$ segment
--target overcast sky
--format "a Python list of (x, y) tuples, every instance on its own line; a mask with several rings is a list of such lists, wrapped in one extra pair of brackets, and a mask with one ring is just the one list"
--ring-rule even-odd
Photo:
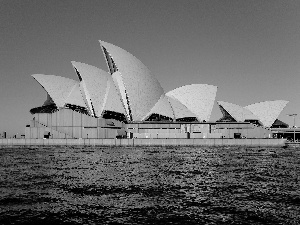
[[(300, 86), (300, 0), (245, 1), (241, 0), (206, 0), (101, 0), (95, 1), (21, 0), (0, 0), (0, 111), (0, 131), (24, 133), (24, 127), (33, 116), (28, 112), (31, 108), (41, 106), (46, 98), (46, 92), (30, 75), (38, 73), (56, 75), (78, 80), (71, 64), (72, 60), (86, 63), (108, 71), (98, 40), (102, 40), (118, 46), (133, 54), (145, 64), (157, 78), (166, 92), (181, 86), (194, 83), (209, 84), (219, 86), (216, 99), (245, 106), (257, 102), (269, 100), (286, 100), (290, 101), (278, 118), (292, 125), (293, 120), (285, 114), (292, 113), (299, 113), (296, 124), (300, 124), (300, 102), (299, 98)], [(221, 118), (221, 112), (215, 103), (211, 120), (215, 120)]]

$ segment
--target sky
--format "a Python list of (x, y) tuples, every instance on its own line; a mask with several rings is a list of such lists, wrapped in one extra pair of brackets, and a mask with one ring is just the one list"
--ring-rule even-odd
[[(243, 106), (267, 100), (289, 100), (288, 104), (278, 118), (293, 126), (293, 119), (286, 114), (297, 113), (296, 126), (300, 125), (300, 102), (298, 95), (300, 88), (300, 0), (274, 0), (270, 1), (252, 0), (243, 1), (239, 0), (107, 0), (88, 1), (68, 0), (63, 1), (53, 0), (0, 0), (0, 132), (5, 131), (9, 134), (24, 133), (25, 126), (34, 117), (28, 112), (32, 108), (41, 106), (46, 99), (47, 93), (30, 75), (35, 74), (56, 75), (78, 80), (70, 61), (80, 61), (108, 71), (98, 40), (109, 42), (126, 50), (141, 60), (158, 80), (166, 92), (178, 87), (194, 83), (218, 85), (216, 100), (225, 101)], [(212, 122), (223, 116), (215, 102), (211, 117)]]

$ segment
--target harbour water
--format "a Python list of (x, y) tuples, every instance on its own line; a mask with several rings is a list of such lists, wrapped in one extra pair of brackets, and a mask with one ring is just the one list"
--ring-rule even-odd
[(228, 147), (127, 147), (49, 147), (15, 148), (0, 148), (0, 224), (153, 224), (300, 224), (300, 149)]

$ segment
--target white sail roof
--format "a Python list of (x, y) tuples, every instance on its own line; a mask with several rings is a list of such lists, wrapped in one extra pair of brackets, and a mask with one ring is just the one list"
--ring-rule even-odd
[(46, 90), (46, 91), (50, 96), (58, 108), (59, 107), (64, 107), (64, 106), (69, 95), (75, 85), (78, 85), (78, 82), (74, 80), (68, 78), (52, 75), (35, 74), (31, 76)]
[(184, 105), (178, 100), (175, 98), (171, 96), (167, 96), (170, 103), (172, 107), (174, 113), (175, 119), (183, 118), (188, 117), (198, 117), (192, 112)]
[(84, 90), (86, 99), (89, 103), (90, 109), (96, 117), (100, 117), (104, 108), (105, 102), (105, 95), (107, 91), (107, 84), (110, 74), (98, 68), (84, 63), (72, 61), (72, 64), (75, 69), (76, 73), (78, 74), (79, 78), (83, 84), (82, 86)]
[(126, 115), (125, 109), (121, 99), (121, 95), (116, 86), (115, 85), (115, 84), (112, 77), (111, 76), (108, 80), (107, 87), (107, 91), (105, 99), (105, 103), (104, 110), (107, 110), (117, 112)]
[(276, 100), (274, 101), (268, 101), (252, 104), (245, 107), (245, 108), (249, 110), (259, 118), (259, 119), (265, 127), (271, 127), (274, 122), (278, 117), (279, 115), (286, 105), (287, 105), (288, 101), (282, 100)]
[(112, 76), (113, 82), (120, 97), (122, 105), (125, 111), (125, 115), (126, 115), (128, 121), (132, 121), (130, 107), (129, 107), (126, 89), (124, 85), (123, 79), (119, 71), (117, 71), (112, 74)]
[(66, 104), (70, 104), (80, 106), (85, 108), (87, 107), (84, 101), (83, 96), (80, 89), (80, 85), (79, 83), (74, 85), (65, 102)]
[(145, 120), (150, 116), (153, 114), (157, 114), (165, 116), (173, 119), (175, 118), (172, 106), (171, 105), (167, 96), (163, 94), (156, 104), (154, 106), (147, 115), (142, 119)]
[(230, 114), (230, 116), (236, 120), (238, 122), (243, 122), (246, 120), (258, 120), (258, 117), (253, 114), (252, 112), (247, 109), (243, 107), (232, 103), (221, 101), (217, 101), (218, 105), (223, 107), (224, 110), (226, 110), (226, 112)]
[(177, 88), (167, 93), (166, 95), (177, 99), (178, 100), (187, 107), (190, 111), (194, 113), (199, 121), (203, 121), (204, 120), (208, 121), (210, 118), (216, 95), (217, 91), (217, 87), (212, 85), (204, 84), (190, 84), (192, 85), (188, 85)]
[(164, 92), (162, 88), (156, 78), (152, 75), (147, 67), (139, 60), (131, 54), (121, 48), (111, 44), (103, 41), (99, 41), (102, 48), (104, 54), (107, 60), (108, 67), (112, 73), (118, 71), (121, 75), (124, 86), (126, 90), (126, 98), (129, 100), (123, 103), (128, 105), (132, 120), (137, 121), (142, 120), (149, 112), (157, 102), (161, 96)]

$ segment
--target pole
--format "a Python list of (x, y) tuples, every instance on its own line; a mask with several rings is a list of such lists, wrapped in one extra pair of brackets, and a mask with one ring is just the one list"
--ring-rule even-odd
[(296, 132), (295, 121), (297, 114), (286, 114), (289, 116), (293, 116), (294, 120), (294, 130), (293, 131), (294, 135), (292, 136), (294, 136), (294, 140), (293, 140), (295, 143), (296, 139)]
[(296, 141), (295, 136), (295, 119), (296, 115), (294, 115), (294, 143)]

